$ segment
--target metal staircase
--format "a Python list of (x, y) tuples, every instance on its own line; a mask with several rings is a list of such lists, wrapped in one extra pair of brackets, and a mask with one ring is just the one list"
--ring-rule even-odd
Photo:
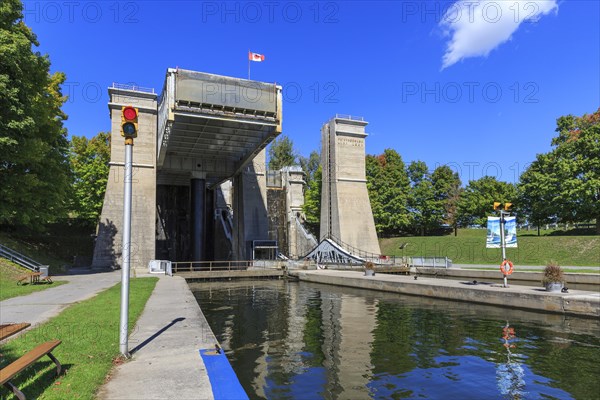
[(40, 267), (48, 267), (20, 253), (1, 244), (0, 245), (0, 256), (9, 260), (21, 266), (34, 272), (40, 272)]

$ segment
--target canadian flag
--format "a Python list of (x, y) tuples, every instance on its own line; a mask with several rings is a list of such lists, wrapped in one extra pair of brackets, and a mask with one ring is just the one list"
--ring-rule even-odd
[(250, 61), (261, 62), (265, 60), (265, 56), (261, 54), (250, 52), (249, 51), (248, 56)]

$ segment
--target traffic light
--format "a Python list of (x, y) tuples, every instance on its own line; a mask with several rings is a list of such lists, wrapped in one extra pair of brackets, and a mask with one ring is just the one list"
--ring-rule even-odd
[(505, 211), (509, 211), (510, 209), (513, 205), (513, 203), (510, 203), (508, 202), (504, 204), (504, 209)]
[(133, 138), (137, 137), (138, 127), (138, 109), (131, 106), (122, 106), (121, 129), (121, 136), (129, 138)]
[(496, 210), (500, 209), (501, 205), (501, 203), (499, 202), (494, 202), (493, 205), (493, 209)]

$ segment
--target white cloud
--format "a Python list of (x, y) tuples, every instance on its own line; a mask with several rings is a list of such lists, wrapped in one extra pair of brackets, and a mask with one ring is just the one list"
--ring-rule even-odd
[(483, 56), (487, 56), (489, 52), (510, 39), (512, 35), (523, 22), (535, 22), (542, 16), (554, 11), (558, 11), (557, 0), (460, 0), (448, 7), (440, 24), (447, 35), (451, 37), (447, 45), (446, 52), (443, 57), (443, 64), (442, 69), (446, 68), (465, 58)]

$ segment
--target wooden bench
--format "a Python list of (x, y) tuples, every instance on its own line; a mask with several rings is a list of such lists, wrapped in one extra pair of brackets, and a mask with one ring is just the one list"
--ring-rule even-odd
[(22, 371), (33, 364), (45, 355), (47, 355), (56, 365), (58, 375), (60, 375), (62, 368), (60, 363), (51, 353), (57, 346), (61, 344), (61, 340), (54, 340), (45, 343), (38, 346), (21, 357), (4, 368), (0, 370), (0, 384), (4, 385), (7, 389), (11, 390), (16, 397), (20, 400), (26, 400), (25, 396), (10, 380)]
[(18, 323), (16, 324), (4, 324), (0, 325), (0, 341), (1, 341), (25, 329), (29, 327), (31, 325), (28, 323)]

